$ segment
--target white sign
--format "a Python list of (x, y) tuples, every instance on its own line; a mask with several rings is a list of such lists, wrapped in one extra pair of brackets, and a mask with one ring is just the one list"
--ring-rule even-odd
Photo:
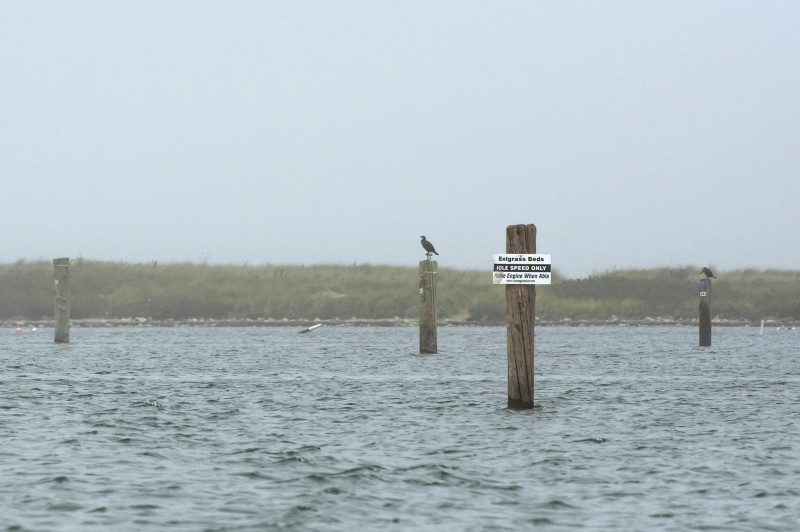
[(493, 258), (493, 284), (551, 284), (551, 254), (495, 254)]

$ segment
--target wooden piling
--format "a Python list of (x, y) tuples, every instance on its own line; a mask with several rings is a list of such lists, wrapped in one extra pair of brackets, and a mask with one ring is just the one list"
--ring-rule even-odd
[(69, 295), (69, 258), (56, 258), (52, 260), (54, 265), (55, 301), (55, 335), (54, 339), (55, 343), (69, 343), (70, 316)]
[(436, 277), (438, 270), (438, 261), (429, 260), (420, 261), (419, 268), (420, 308), (419, 329), (420, 353), (427, 354), (434, 354), (438, 352), (437, 339), (436, 300)]
[(711, 278), (700, 279), (699, 286), (699, 293), (700, 297), (699, 308), (699, 346), (711, 346), (711, 319), (710, 315), (711, 295)]
[[(536, 291), (534, 285), (508, 284), (506, 288), (506, 312), (508, 375), (508, 409), (533, 409), (534, 373), (534, 328)], [(506, 254), (536, 254), (536, 228), (534, 224), (508, 226), (506, 230)]]

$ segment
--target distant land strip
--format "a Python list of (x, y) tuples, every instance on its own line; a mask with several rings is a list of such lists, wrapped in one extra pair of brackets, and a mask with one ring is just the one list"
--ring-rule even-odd
[[(128, 263), (77, 259), (70, 261), (69, 299), (71, 322), (74, 326), (305, 326), (317, 322), (338, 326), (417, 326), (420, 307), (417, 267), (364, 264), (342, 265), (216, 265), (185, 263)], [(535, 322), (543, 326), (614, 325), (694, 325), (698, 318), (700, 266), (693, 266), (603, 271), (580, 279), (567, 279), (554, 270), (551, 284), (536, 287)], [(790, 325), (800, 324), (800, 271), (744, 269), (727, 271), (715, 264), (709, 264), (715, 273), (710, 293), (712, 323), (719, 325), (760, 325), (760, 321)], [(444, 326), (505, 324), (505, 288), (492, 283), (491, 263), (485, 271), (450, 269), (440, 263), (437, 279), (437, 323)], [(0, 323), (45, 326), (54, 319), (53, 261), (21, 261), (0, 265)]]

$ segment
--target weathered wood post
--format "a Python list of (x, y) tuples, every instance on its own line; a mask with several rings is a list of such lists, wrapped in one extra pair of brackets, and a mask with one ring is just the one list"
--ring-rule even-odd
[(55, 343), (69, 343), (70, 314), (69, 297), (69, 258), (53, 258), (54, 270), (55, 296)]
[(699, 308), (699, 346), (711, 346), (711, 319), (710, 315), (711, 293), (711, 278), (706, 278), (699, 281), (698, 287), (700, 299)]
[[(534, 373), (534, 348), (535, 286), (524, 284), (506, 284), (506, 312), (508, 375), (508, 409), (533, 409)], [(536, 228), (534, 224), (508, 226), (506, 230), (506, 254), (536, 254)]]
[(438, 352), (437, 341), (436, 300), (436, 277), (438, 270), (438, 262), (429, 259), (420, 261), (419, 266), (420, 311), (419, 326), (420, 353), (427, 354), (434, 354)]

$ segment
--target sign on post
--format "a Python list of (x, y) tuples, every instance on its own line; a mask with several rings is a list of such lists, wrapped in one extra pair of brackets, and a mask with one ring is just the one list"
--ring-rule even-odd
[(493, 284), (551, 284), (551, 254), (497, 254), (492, 256), (494, 264), (493, 271)]

